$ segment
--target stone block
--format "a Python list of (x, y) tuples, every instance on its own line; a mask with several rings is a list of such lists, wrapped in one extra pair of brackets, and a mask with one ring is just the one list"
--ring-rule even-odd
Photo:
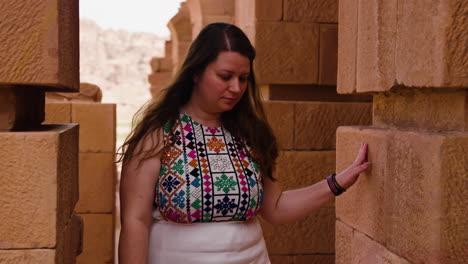
[(255, 64), (255, 69), (257, 76), (257, 83), (262, 84), (280, 83), (283, 84), (313, 84), (318, 82), (319, 33), (319, 25), (312, 23), (263, 22), (257, 22), (255, 37), (256, 37), (255, 44), (257, 52), (257, 58)]
[(168, 23), (167, 25), (171, 33), (172, 45), (172, 51), (173, 71), (176, 72), (181, 65), (185, 57), (187, 51), (192, 40), (192, 27), (190, 19), (190, 15), (189, 10), (186, 3), (182, 2), (178, 12)]
[[(357, 43), (356, 78), (356, 84), (358, 92), (379, 91), (390, 90), (395, 84), (395, 52), (397, 24), (397, 18), (396, 14), (397, 4), (397, 0), (380, 1), (364, 0), (359, 1)], [(411, 24), (405, 24), (406, 27)]]
[[(329, 205), (312, 213), (308, 216), (293, 223), (285, 225), (273, 226), (264, 221), (262, 221), (264, 235), (268, 248), (270, 254), (301, 254), (324, 253), (332, 254), (334, 251), (334, 224), (335, 214), (333, 204)], [(334, 171), (335, 161), (335, 151), (314, 151), (310, 152), (306, 151), (281, 151), (277, 163), (275, 175), (284, 190), (296, 189), (311, 185), (323, 180), (326, 175)]]
[(85, 103), (76, 103), (72, 105), (72, 123), (80, 123), (80, 137), (79, 148), (80, 152), (115, 152), (116, 124), (116, 104)]
[(154, 98), (160, 91), (168, 87), (168, 86), (172, 80), (173, 76), (173, 72), (153, 72), (152, 74), (148, 75), (148, 80), (151, 85), (150, 88), (150, 92)]
[(293, 147), (294, 116), (294, 104), (287, 102), (282, 102), (266, 101), (264, 104), (265, 112), (269, 121), (270, 126), (271, 126), (276, 137), (279, 149), (292, 149)]
[(294, 148), (303, 150), (308, 149), (310, 150), (335, 149), (335, 145), (336, 138), (335, 134), (337, 127), (345, 125), (370, 125), (372, 121), (372, 104), (368, 103), (314, 102), (298, 102), (295, 104), (294, 131)]
[(150, 63), (152, 70), (153, 73), (158, 72), (165, 72), (172, 71), (173, 67), (172, 61), (172, 57), (162, 57), (164, 58), (159, 57), (155, 57), (151, 59)]
[(338, 24), (320, 24), (320, 41), (319, 48), (320, 46), (319, 65), (319, 84), (328, 85), (336, 85), (337, 75), (337, 67), (338, 45)]
[(80, 254), (82, 250), (83, 230), (83, 224), (82, 219), (78, 214), (73, 213), (72, 217), (70, 218), (68, 223), (64, 231), (59, 234), (60, 237), (60, 241), (56, 251), (57, 256), (56, 257), (57, 263), (70, 264), (76, 264), (76, 257)]
[(392, 128), (408, 128), (425, 131), (468, 131), (468, 91), (464, 90), (416, 89), (409, 88), (403, 89), (393, 90), (389, 92), (375, 94), (373, 108), (373, 126)]
[(336, 215), (338, 219), (378, 241), (383, 242), (385, 233), (384, 227), (385, 221), (388, 221), (384, 214), (384, 194), (385, 188), (384, 181), (386, 168), (385, 167), (388, 161), (386, 149), (390, 143), (387, 136), (389, 132), (385, 130), (371, 129), (364, 127), (340, 127), (337, 129), (336, 148), (336, 171), (340, 172), (344, 170), (354, 162), (362, 141), (368, 143), (368, 159), (372, 164), (370, 168), (365, 172), (361, 174), (357, 182), (342, 195), (336, 198)]
[(45, 119), (43, 123), (45, 124), (49, 123), (50, 124), (72, 123), (71, 118), (72, 107), (71, 103), (46, 103), (45, 108)]
[(170, 58), (172, 57), (172, 40), (166, 40), (165, 43), (165, 56), (163, 57)]
[(341, 221), (337, 220), (335, 226), (335, 264), (349, 264), (349, 260), (352, 258), (353, 254), (353, 247), (352, 249), (353, 241), (353, 229), (348, 226)]
[(201, 11), (202, 16), (205, 17), (213, 15), (234, 15), (234, 0), (195, 0), (200, 3)]
[(283, 20), (288, 21), (301, 22), (308, 21), (306, 22), (331, 23), (338, 23), (338, 0), (284, 0), (284, 16)]
[(114, 233), (113, 214), (80, 214), (83, 220), (84, 225), (83, 240), (83, 252), (77, 257), (77, 264), (100, 263), (113, 263), (114, 253)]
[(338, 129), (337, 146), (337, 171), (342, 170), (353, 161), (361, 141), (369, 142), (368, 160), (372, 162), (371, 170), (362, 174), (357, 183), (341, 197), (336, 199), (337, 218), (381, 244), (386, 246), (389, 250), (413, 263), (456, 263), (467, 256), (463, 238), (464, 230), (458, 219), (465, 219), (467, 203), (462, 197), (467, 195), (466, 176), (468, 172), (468, 133), (456, 132), (433, 133), (358, 127), (343, 127)]
[(316, 183), (324, 179), (329, 174), (335, 170), (335, 151), (280, 151), (274, 176), (278, 179), (284, 190), (295, 189), (305, 187)]
[(160, 86), (165, 86), (169, 84), (169, 83), (172, 79), (172, 72), (154, 72), (149, 75), (148, 76), (148, 81), (151, 85)]
[(39, 263), (44, 264), (55, 264), (55, 250), (51, 249), (33, 249), (27, 250), (21, 249), (23, 250), (0, 250), (0, 263), (5, 264), (35, 264)]
[(19, 86), (7, 85), (9, 86), (0, 87), (0, 131), (12, 131), (29, 130), (41, 124), (44, 119), (45, 96), (43, 90), (33, 88), (24, 86)]
[(283, 0), (255, 0), (255, 17), (257, 21), (278, 21), (282, 20), (283, 12)]
[(62, 92), (46, 92), (46, 103), (57, 102), (57, 103), (70, 102), (101, 102), (102, 98), (102, 92), (99, 86), (89, 83), (80, 83), (80, 90), (78, 93)]
[(298, 255), (294, 256), (294, 264), (335, 264), (335, 256), (333, 255)]
[(78, 0), (59, 1), (55, 0), (30, 2), (26, 1), (4, 0), (0, 6), (0, 12), (2, 16), (2, 25), (0, 29), (0, 66), (0, 84), (11, 84), (32, 85), (37, 87), (32, 89), (44, 89), (44, 87), (58, 91), (79, 91), (79, 31)]
[(411, 264), (409, 262), (389, 250), (380, 244), (358, 231), (353, 229), (337, 220), (337, 239), (341, 239), (340, 243), (337, 241), (337, 259), (336, 264), (348, 264), (371, 263), (407, 264)]
[(398, 131), (393, 133), (392, 143), (387, 150), (387, 172), (385, 176), (385, 191), (384, 208), (387, 218), (393, 220), (385, 222), (387, 231), (386, 244), (389, 249), (413, 263), (459, 263), (461, 259), (468, 260), (468, 252), (466, 246), (466, 228), (460, 223), (460, 219), (467, 219), (468, 213), (462, 208), (468, 208), (468, 201), (462, 198), (468, 196), (466, 177), (468, 173), (468, 133), (442, 133), (438, 134), (428, 133), (402, 132)]
[(358, 1), (339, 0), (339, 10), (338, 39), (338, 54), (337, 77), (337, 91), (342, 94), (355, 93), (356, 91), (356, 69), (357, 49), (358, 23)]
[(239, 27), (248, 37), (251, 43), (255, 46), (256, 18), (255, 10), (256, 6), (256, 1), (248, 0), (235, 0), (235, 13), (234, 17), (235, 25)]
[(380, 91), (387, 91), (398, 85), (410, 87), (419, 87), (456, 88), (468, 86), (468, 79), (466, 73), (466, 45), (468, 37), (465, 33), (466, 27), (463, 21), (463, 13), (468, 7), (466, 1), (460, 0), (440, 3), (428, 2), (400, 1), (395, 0), (387, 1), (375, 1), (365, 0), (360, 2), (354, 1), (341, 1), (339, 35), (339, 47), (338, 92), (343, 93)]
[(300, 101), (309, 101), (332, 102), (372, 102), (372, 95), (362, 94), (337, 94), (336, 86), (326, 85), (297, 85), (291, 84), (287, 85), (279, 84), (272, 84), (267, 86), (270, 100)]
[(273, 226), (264, 221), (261, 222), (264, 235), (269, 254), (306, 254), (319, 253), (334, 254), (334, 240), (334, 227), (335, 213), (334, 208), (326, 207), (313, 212), (308, 216), (293, 223), (285, 225)]
[(468, 2), (460, 0), (438, 2), (424, 1), (399, 1), (397, 11), (397, 26), (395, 59), (396, 67), (396, 79), (398, 83), (406, 86), (427, 87), (468, 87), (466, 50), (468, 39), (466, 20), (466, 11), (468, 7)]
[(173, 67), (172, 58), (170, 57), (163, 57), (165, 58), (160, 58), (160, 67), (159, 71), (164, 72), (172, 72)]
[(75, 211), (79, 213), (112, 213), (114, 210), (114, 205), (116, 169), (114, 162), (114, 154), (109, 152), (110, 153), (79, 153), (79, 175), (80, 197), (76, 207)]
[(58, 232), (64, 230), (78, 199), (78, 127), (75, 123), (68, 125), (45, 125), (41, 127), (41, 131), (29, 132), (10, 132), (0, 133), (0, 168), (0, 205), (0, 248), (4, 249), (53, 248), (57, 246)]
[(160, 70), (160, 59), (162, 58), (158, 57), (153, 57), (152, 59), (151, 57), (150, 63), (150, 67), (151, 65), (152, 72), (159, 72)]

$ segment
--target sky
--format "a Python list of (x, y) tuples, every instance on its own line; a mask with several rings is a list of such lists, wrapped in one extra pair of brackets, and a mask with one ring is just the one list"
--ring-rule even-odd
[(167, 27), (167, 23), (178, 11), (180, 4), (183, 0), (79, 0), (80, 10), (80, 18), (84, 18), (93, 20), (103, 28), (122, 29), (134, 32), (150, 32), (162, 37), (169, 37), (170, 33)]

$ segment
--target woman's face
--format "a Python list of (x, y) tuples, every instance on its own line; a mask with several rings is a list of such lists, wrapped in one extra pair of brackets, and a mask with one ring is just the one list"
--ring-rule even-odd
[(228, 51), (222, 51), (218, 56), (216, 60), (207, 65), (206, 69), (199, 75), (194, 76), (194, 88), (192, 98), (197, 101), (197, 105), (207, 111), (217, 113), (231, 110), (240, 100), (247, 87), (250, 70), (250, 62), (248, 58), (236, 52)]

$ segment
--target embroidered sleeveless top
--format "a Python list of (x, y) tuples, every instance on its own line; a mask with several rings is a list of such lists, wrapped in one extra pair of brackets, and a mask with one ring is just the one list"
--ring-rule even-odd
[(263, 198), (263, 181), (259, 172), (259, 166), (242, 149), (240, 140), (232, 135), (223, 127), (208, 127), (196, 122), (187, 113), (181, 113), (178, 119), (171, 128), (168, 123), (163, 127), (165, 148), (162, 153), (160, 174), (155, 189), (155, 204), (162, 218), (168, 221), (185, 224), (205, 222), (246, 221), (255, 217), (259, 212)]

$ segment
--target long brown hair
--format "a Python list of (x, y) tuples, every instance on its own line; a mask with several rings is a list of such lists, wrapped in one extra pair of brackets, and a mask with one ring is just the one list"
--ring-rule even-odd
[[(234, 51), (250, 59), (250, 71), (247, 90), (234, 108), (221, 114), (221, 123), (233, 136), (244, 139), (251, 150), (250, 155), (259, 166), (262, 174), (274, 180), (273, 172), (278, 152), (276, 139), (267, 121), (262, 104), (259, 90), (256, 86), (253, 68), (253, 61), (256, 55), (255, 50), (245, 34), (237, 27), (231, 24), (223, 23), (213, 23), (206, 26), (192, 43), (184, 62), (169, 86), (160, 93), (159, 98), (150, 100), (135, 115), (133, 119), (133, 129), (121, 147), (122, 151), (117, 162), (123, 161), (124, 166), (133, 156), (141, 153), (135, 153), (138, 142), (159, 128), (163, 128), (167, 124), (174, 124), (179, 116), (179, 109), (189, 102), (194, 85), (192, 77), (203, 72), (208, 64), (216, 60), (219, 53), (223, 51)], [(152, 148), (146, 152), (140, 162), (158, 155), (156, 150), (159, 142), (152, 141)]]

